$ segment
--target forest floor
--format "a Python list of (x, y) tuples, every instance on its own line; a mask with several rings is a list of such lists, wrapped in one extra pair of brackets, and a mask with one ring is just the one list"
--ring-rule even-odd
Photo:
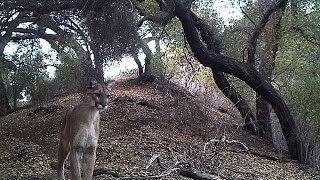
[[(107, 112), (103, 112), (101, 116), (99, 144), (97, 151), (96, 169), (94, 179), (189, 179), (188, 176), (204, 175), (221, 179), (320, 179), (319, 173), (308, 170), (301, 170), (297, 162), (287, 157), (284, 152), (279, 159), (279, 152), (265, 143), (259, 138), (249, 134), (243, 130), (243, 123), (241, 119), (236, 119), (228, 114), (204, 106), (188, 93), (176, 86), (164, 86), (154, 83), (147, 83), (141, 84), (134, 80), (126, 80), (117, 83), (114, 89), (114, 93), (110, 107)], [(50, 165), (55, 162), (61, 121), (66, 110), (76, 105), (80, 100), (80, 94), (73, 94), (54, 98), (46, 103), (20, 110), (0, 118), (0, 179), (53, 179), (55, 172)], [(212, 139), (223, 141), (213, 144), (204, 144)]]

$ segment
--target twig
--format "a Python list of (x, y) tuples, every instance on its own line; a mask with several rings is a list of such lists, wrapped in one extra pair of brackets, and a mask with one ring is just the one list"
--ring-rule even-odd
[(235, 140), (226, 140), (225, 137), (223, 137), (219, 139), (212, 139), (208, 142), (206, 142), (204, 146), (204, 150), (203, 150), (205, 154), (206, 148), (209, 144), (213, 144), (213, 145), (217, 143), (223, 143), (234, 144), (238, 144), (242, 147), (247, 151), (250, 149), (243, 143), (239, 141)]
[(256, 28), (257, 25), (256, 24), (250, 17), (242, 8), (241, 5), (241, 1), (240, 0), (238, 1), (241, 12), (242, 12)]
[[(167, 147), (167, 148), (171, 154), (172, 158), (174, 162), (164, 171), (159, 175), (155, 176), (141, 177), (122, 177), (118, 178), (119, 180), (136, 179), (156, 179), (165, 177), (176, 171), (178, 171), (179, 175), (190, 178), (194, 179), (209, 180), (216, 180), (221, 179), (221, 177), (208, 173), (196, 170), (191, 164), (190, 166), (190, 162), (183, 160), (178, 160), (182, 158), (178, 156), (180, 155), (176, 153), (169, 147)], [(157, 153), (153, 153), (146, 168), (147, 170), (155, 160), (158, 160), (159, 166), (163, 167), (160, 162), (160, 157)]]

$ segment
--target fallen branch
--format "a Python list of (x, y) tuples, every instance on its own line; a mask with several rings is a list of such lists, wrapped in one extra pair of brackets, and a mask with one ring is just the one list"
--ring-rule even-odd
[[(179, 160), (179, 158), (177, 154), (173, 152), (171, 148), (169, 146), (168, 148), (169, 150), (173, 159), (174, 163), (171, 165), (164, 171), (159, 175), (157, 176), (151, 176), (147, 178), (158, 178), (170, 175), (173, 172), (178, 171), (179, 175), (190, 178), (198, 180), (216, 180), (221, 179), (220, 177), (215, 175), (200, 171), (197, 170), (193, 168), (193, 166), (188, 162), (184, 160)], [(153, 154), (148, 163), (146, 168), (147, 170), (156, 159), (158, 163), (161, 168), (164, 168), (160, 162), (160, 155), (156, 154), (158, 153), (153, 153)], [(137, 178), (138, 177), (131, 177), (131, 179)]]
[(205, 153), (206, 149), (209, 144), (211, 144), (215, 145), (217, 143), (223, 143), (232, 144), (230, 145), (234, 144), (238, 144), (245, 149), (245, 152), (249, 153), (247, 154), (252, 154), (257, 156), (262, 157), (269, 160), (278, 161), (282, 159), (280, 158), (275, 156), (271, 156), (263, 154), (262, 154), (258, 152), (249, 151), (249, 148), (243, 143), (239, 141), (235, 140), (227, 140), (226, 141), (225, 136), (223, 136), (219, 139), (212, 139), (208, 142), (205, 143), (203, 152)]
[(186, 177), (198, 180), (219, 180), (222, 179), (218, 176), (214, 175), (204, 172), (198, 171), (194, 169), (180, 169), (179, 174), (185, 177)]
[(226, 140), (224, 136), (222, 138), (218, 139), (212, 139), (208, 142), (205, 143), (203, 152), (207, 151), (206, 150), (206, 148), (209, 144), (213, 144), (213, 145), (217, 143), (225, 143), (233, 145), (234, 144), (238, 144), (242, 147), (247, 151), (250, 149), (243, 143), (239, 141), (235, 140)]
[(148, 162), (148, 164), (147, 164), (145, 169), (148, 170), (152, 164), (157, 158), (158, 160), (159, 155), (155, 153), (154, 153)]

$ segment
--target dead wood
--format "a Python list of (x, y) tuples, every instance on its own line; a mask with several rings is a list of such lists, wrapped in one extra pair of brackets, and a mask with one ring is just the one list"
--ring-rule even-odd
[(233, 144), (237, 144), (244, 148), (246, 150), (243, 152), (247, 152), (248, 154), (252, 154), (256, 156), (262, 157), (269, 160), (278, 161), (280, 160), (280, 158), (275, 156), (271, 156), (264, 154), (262, 154), (258, 152), (250, 151), (248, 147), (243, 143), (239, 141), (235, 140), (226, 140), (225, 138), (221, 138), (219, 139), (212, 139), (206, 143), (205, 142), (204, 148), (204, 152), (205, 152), (208, 145), (211, 144), (215, 145), (217, 143), (225, 143), (233, 145)]
[(180, 169), (179, 172), (180, 175), (186, 177), (198, 180), (217, 180), (222, 179), (218, 176), (214, 175), (204, 172), (198, 171), (194, 169)]
[(152, 164), (156, 159), (159, 159), (158, 156), (159, 158), (159, 155), (155, 153), (154, 153), (148, 162), (148, 164), (147, 164), (145, 169), (148, 170)]
[(244, 148), (247, 151), (250, 149), (243, 143), (237, 140), (228, 140), (224, 138), (226, 137), (222, 136), (220, 139), (212, 139), (209, 141), (205, 143), (203, 152), (207, 151), (206, 150), (206, 147), (210, 144), (216, 145), (214, 144), (218, 143), (222, 143), (226, 144), (225, 143), (233, 145), (233, 144), (237, 144)]
[[(162, 172), (159, 176), (151, 176), (154, 177), (161, 177), (166, 176), (172, 173), (173, 172), (178, 171), (179, 175), (190, 178), (200, 180), (214, 180), (221, 179), (220, 177), (212, 174), (196, 170), (197, 169), (193, 168), (192, 163), (189, 162), (184, 160), (178, 160), (180, 159), (176, 153), (175, 154), (169, 146), (168, 149), (170, 151), (172, 158), (174, 162), (167, 168), (165, 168), (166, 170)], [(157, 162), (161, 168), (164, 168), (160, 161), (160, 155), (156, 153), (153, 152), (153, 154), (148, 163), (146, 167), (146, 171), (151, 165), (156, 159), (157, 161)]]

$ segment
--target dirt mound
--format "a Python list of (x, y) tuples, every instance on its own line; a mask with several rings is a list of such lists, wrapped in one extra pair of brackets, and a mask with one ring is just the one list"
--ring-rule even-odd
[[(224, 113), (206, 113), (200, 103), (192, 96), (175, 86), (165, 87), (155, 83), (147, 83), (143, 84), (130, 80), (128, 81), (117, 82), (109, 110), (102, 113), (99, 144), (97, 152), (96, 170), (96, 175), (93, 179), (117, 179), (113, 176), (148, 177), (155, 176), (162, 179), (187, 179), (183, 174), (185, 169), (190, 169), (218, 176), (223, 179), (318, 179), (317, 175), (312, 175), (299, 169), (298, 164), (285, 157), (279, 161), (274, 150), (259, 139), (244, 132), (241, 119), (235, 119)], [(55, 172), (49, 165), (56, 160), (56, 153), (58, 142), (58, 136), (61, 120), (66, 110), (79, 102), (80, 98), (79, 93), (67, 96), (55, 98), (44, 105), (18, 111), (0, 119), (0, 179), (52, 179)], [(214, 138), (222, 140), (222, 143), (208, 144), (204, 152), (204, 144)], [(171, 168), (175, 164), (179, 170)], [(236, 140), (232, 144), (230, 140)], [(250, 148), (248, 152), (245, 147)]]

